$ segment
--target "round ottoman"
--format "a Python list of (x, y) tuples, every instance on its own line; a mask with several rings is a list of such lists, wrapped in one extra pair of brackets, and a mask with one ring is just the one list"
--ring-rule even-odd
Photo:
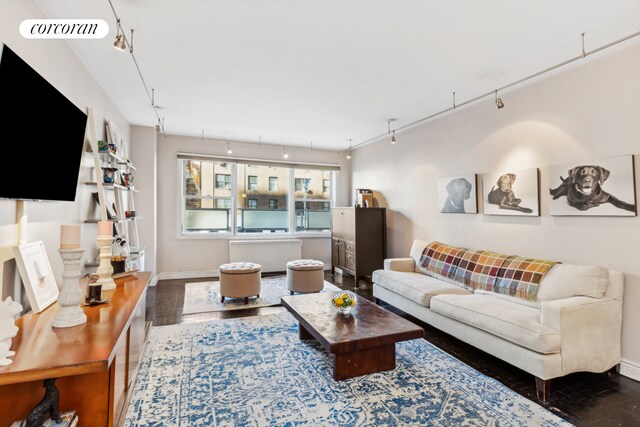
[(324, 263), (317, 260), (304, 259), (291, 261), (287, 263), (287, 283), (290, 293), (299, 292), (305, 293), (318, 292), (322, 290), (324, 286)]
[(251, 296), (259, 296), (261, 285), (261, 267), (259, 264), (247, 262), (236, 262), (221, 265), (219, 268), (220, 274), (220, 286), (221, 302), (224, 302), (225, 298), (244, 298), (244, 303), (248, 305), (248, 298)]

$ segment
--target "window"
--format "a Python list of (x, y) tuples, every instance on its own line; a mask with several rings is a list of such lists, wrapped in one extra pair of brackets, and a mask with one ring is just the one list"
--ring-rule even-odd
[(248, 180), (247, 189), (250, 191), (257, 191), (258, 189), (258, 177), (256, 176), (250, 176), (252, 175), (248, 176)]
[[(237, 233), (280, 233), (289, 231), (288, 188), (276, 185), (277, 189), (272, 189), (272, 183), (280, 181), (289, 182), (291, 169), (287, 167), (249, 164), (238, 164), (236, 171), (238, 183), (247, 182), (247, 191), (241, 188), (237, 188), (238, 202), (236, 215)], [(269, 183), (269, 187), (257, 185), (259, 182)], [(246, 193), (250, 192), (250, 196)]]
[(222, 188), (227, 189), (231, 189), (231, 175), (229, 174), (215, 174), (215, 188), (217, 189)]
[(181, 235), (202, 235), (227, 234), (238, 236), (245, 234), (328, 232), (330, 228), (330, 210), (332, 206), (334, 172), (325, 168), (315, 169), (310, 165), (301, 165), (285, 163), (256, 161), (257, 165), (246, 159), (215, 158), (181, 153), (177, 155), (181, 171), (180, 185), (181, 207)]
[[(196, 233), (227, 233), (231, 231), (231, 165), (207, 160), (182, 160), (182, 195), (183, 199), (182, 228), (183, 232)], [(220, 182), (226, 183), (222, 187), (218, 186)]]
[(331, 201), (331, 193), (330, 189), (332, 172), (324, 170), (312, 170), (294, 169), (295, 195), (296, 225), (296, 231), (300, 232), (307, 231), (320, 231), (325, 232), (330, 231), (331, 223), (330, 209)]
[(277, 191), (278, 185), (278, 177), (269, 176), (269, 191), (274, 192), (272, 191)]

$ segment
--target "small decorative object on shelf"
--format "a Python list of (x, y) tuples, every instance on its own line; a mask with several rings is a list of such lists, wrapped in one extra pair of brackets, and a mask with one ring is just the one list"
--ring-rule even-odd
[(106, 152), (110, 151), (108, 142), (103, 140), (98, 140), (98, 151), (101, 152)]
[(339, 313), (345, 314), (349, 314), (350, 311), (356, 304), (357, 297), (353, 293), (346, 291), (341, 291), (337, 292), (333, 292), (331, 295), (331, 300), (332, 306), (336, 308)]
[(81, 240), (82, 230), (80, 225), (61, 225), (60, 246), (59, 252), (63, 262), (63, 287), (58, 297), (58, 303), (61, 307), (54, 319), (52, 325), (59, 328), (70, 327), (84, 323), (88, 320), (79, 305), (82, 300), (82, 293), (80, 289), (79, 280), (81, 273), (81, 260), (85, 250), (81, 246)]
[(119, 169), (115, 168), (106, 167), (104, 168), (103, 169), (103, 181), (104, 183), (111, 184), (115, 182), (115, 172)]
[(113, 274), (117, 274), (125, 272), (125, 267), (126, 257), (121, 255), (116, 255), (118, 256), (112, 256), (111, 259), (111, 264), (113, 268)]
[(0, 301), (0, 366), (6, 366), (12, 363), (12, 360), (8, 358), (14, 356), (15, 352), (10, 350), (12, 342), (12, 338), (16, 336), (19, 328), (15, 325), (15, 319), (18, 314), (22, 312), (22, 306), (18, 303), (13, 301), (11, 297), (7, 297), (4, 301)]
[(129, 172), (126, 172), (121, 174), (123, 179), (123, 184), (128, 188), (132, 188), (132, 184), (134, 180), (134, 178), (133, 174)]
[(89, 283), (86, 288), (85, 305), (89, 305), (93, 304), (97, 302), (102, 302), (102, 285), (97, 283)]
[[(78, 425), (78, 417), (76, 411), (66, 411), (60, 414), (61, 421), (59, 423), (49, 417), (41, 425), (44, 427), (74, 427)], [(25, 427), (25, 419), (20, 421), (16, 421), (12, 423), (11, 427)]]
[(131, 218), (135, 217), (135, 211), (125, 211), (125, 217), (127, 218)]
[[(60, 394), (55, 384), (56, 378), (46, 379), (42, 382), (45, 388), (45, 394), (43, 398), (31, 411), (21, 425), (25, 427), (40, 427), (46, 425), (57, 425), (62, 424), (63, 420), (59, 410), (59, 402)], [(48, 417), (50, 421), (55, 421), (56, 424), (46, 424)]]
[(112, 277), (113, 272), (113, 268), (111, 264), (111, 245), (113, 241), (113, 223), (110, 221), (100, 221), (98, 224), (98, 235), (97, 240), (100, 252), (99, 253), (100, 264), (97, 269), (98, 278), (96, 283), (102, 285), (102, 290), (112, 290), (116, 288), (115, 282)]

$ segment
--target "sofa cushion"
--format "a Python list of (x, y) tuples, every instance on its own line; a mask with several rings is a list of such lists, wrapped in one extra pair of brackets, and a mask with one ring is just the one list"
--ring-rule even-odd
[(453, 277), (457, 266), (460, 262), (462, 255), (468, 250), (465, 248), (461, 248), (436, 242), (430, 242), (424, 249), (420, 259), (419, 264), (423, 270), (427, 274), (443, 277), (447, 279)]
[(431, 298), (436, 295), (447, 294), (461, 294), (472, 295), (469, 291), (461, 287), (420, 273), (383, 270), (375, 270), (372, 276), (373, 282), (378, 285), (407, 298), (425, 307), (429, 307)]
[(557, 264), (547, 273), (540, 284), (537, 295), (537, 299), (541, 301), (553, 300), (567, 298), (575, 296), (587, 296), (595, 298), (601, 298), (607, 289), (609, 280), (609, 274), (607, 269), (597, 266), (576, 265), (568, 264)]
[(559, 332), (540, 323), (540, 310), (488, 295), (476, 294), (472, 295), (440, 295), (432, 297), (430, 309), (434, 312), (485, 331), (511, 342), (539, 353), (548, 354), (560, 352), (561, 342), (561, 336)]

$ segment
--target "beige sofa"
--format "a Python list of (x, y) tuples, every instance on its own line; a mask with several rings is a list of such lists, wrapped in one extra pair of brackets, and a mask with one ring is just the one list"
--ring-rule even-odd
[(510, 296), (470, 288), (447, 277), (442, 277), (420, 268), (421, 255), (428, 242), (415, 240), (408, 258), (386, 259), (383, 270), (373, 272), (373, 295), (377, 300), (381, 300), (463, 341), (497, 357), (535, 376), (538, 398), (547, 400), (550, 390), (550, 380), (571, 373), (581, 371), (604, 372), (620, 364), (620, 349), (623, 285), (623, 274), (595, 266), (556, 264), (544, 276), (537, 289), (537, 298), (534, 302)]

